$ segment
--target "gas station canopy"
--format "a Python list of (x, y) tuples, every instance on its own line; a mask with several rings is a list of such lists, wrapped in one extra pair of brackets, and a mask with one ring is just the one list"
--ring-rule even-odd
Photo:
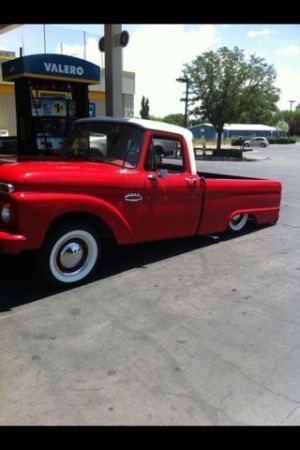
[(66, 81), (75, 81), (90, 84), (95, 84), (99, 83), (100, 77), (100, 68), (96, 65), (85, 60), (66, 55), (52, 54), (39, 54), (35, 55), (30, 55), (14, 59), (3, 64), (2, 68), (4, 81), (13, 81), (19, 78), (41, 78)]
[(0, 24), (0, 34), (7, 32), (22, 25), (23, 24)]

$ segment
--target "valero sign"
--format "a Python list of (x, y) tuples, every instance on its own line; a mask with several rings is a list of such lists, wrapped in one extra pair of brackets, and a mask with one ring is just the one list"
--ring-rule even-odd
[(35, 77), (66, 80), (94, 84), (99, 83), (100, 77), (100, 67), (85, 60), (65, 55), (53, 54), (39, 54), (37, 55), (30, 55), (9, 61), (2, 64), (3, 80), (6, 81), (11, 81), (23, 77)]

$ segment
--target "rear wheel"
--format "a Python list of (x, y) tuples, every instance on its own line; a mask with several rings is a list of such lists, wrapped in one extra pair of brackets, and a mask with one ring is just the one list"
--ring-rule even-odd
[(236, 232), (242, 230), (245, 226), (248, 220), (248, 214), (240, 214), (233, 216), (229, 223), (229, 229), (234, 232)]
[(66, 224), (52, 231), (47, 237), (38, 257), (39, 270), (44, 280), (53, 285), (62, 286), (71, 286), (83, 281), (93, 273), (96, 268), (100, 258), (101, 248), (100, 238), (94, 228), (84, 223), (77, 222), (72, 224)]

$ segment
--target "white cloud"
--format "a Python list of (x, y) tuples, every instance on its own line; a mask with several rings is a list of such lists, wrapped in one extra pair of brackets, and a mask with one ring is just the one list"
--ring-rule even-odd
[[(150, 114), (161, 117), (173, 113), (184, 113), (184, 103), (179, 100), (184, 97), (185, 85), (176, 81), (181, 74), (184, 63), (188, 63), (204, 51), (217, 48), (221, 39), (213, 25), (201, 25), (191, 30), (185, 30), (183, 25), (157, 25), (142, 25), (136, 31), (131, 33), (128, 46), (123, 49), (123, 70), (134, 71), (136, 78), (135, 105), (135, 117), (139, 116), (142, 95), (149, 98)], [(87, 60), (102, 66), (101, 62), (104, 58), (104, 54), (99, 51), (97, 38), (88, 38), (86, 48)], [(77, 57), (83, 58), (83, 45), (63, 45), (63, 53)], [(56, 49), (57, 53), (61, 52), (59, 44)]]
[(296, 56), (300, 54), (300, 46), (298, 46), (294, 44), (291, 44), (286, 47), (287, 48), (279, 49), (277, 52), (278, 55), (283, 56)]
[(277, 71), (277, 75), (276, 86), (281, 89), (281, 97), (278, 105), (280, 109), (290, 109), (290, 105), (289, 100), (295, 100), (294, 106), (300, 103), (300, 75), (299, 71), (293, 70), (290, 68), (286, 67)]
[(270, 36), (276, 34), (276, 30), (268, 29), (266, 28), (260, 31), (258, 31), (252, 30), (248, 31), (247, 36), (251, 38), (255, 38), (261, 36)]
[[(86, 59), (100, 66), (101, 56), (100, 52), (98, 48), (98, 40), (95, 38), (87, 38), (86, 45)], [(62, 48), (63, 54), (80, 58), (84, 59), (84, 46), (79, 44), (70, 45), (68, 44), (62, 44)], [(56, 53), (61, 53), (61, 47), (59, 43), (56, 48)]]
[(129, 45), (123, 51), (124, 69), (134, 71), (136, 75), (135, 116), (138, 116), (141, 105), (141, 99), (143, 95), (149, 98), (150, 114), (157, 116), (164, 116), (168, 114), (184, 112), (184, 102), (180, 102), (180, 98), (184, 98), (185, 84), (176, 82), (176, 78), (180, 76), (184, 63), (188, 63), (204, 51), (216, 48), (221, 40), (213, 25), (203, 25), (189, 31), (184, 30), (183, 25), (144, 25), (137, 29), (130, 37)]

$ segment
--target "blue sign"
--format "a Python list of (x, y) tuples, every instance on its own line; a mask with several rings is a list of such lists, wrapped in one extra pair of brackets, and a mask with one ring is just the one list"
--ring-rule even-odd
[(3, 81), (11, 81), (23, 77), (32, 77), (71, 81), (76, 81), (91, 84), (97, 84), (100, 80), (100, 70), (99, 66), (84, 60), (70, 56), (57, 54), (40, 54), (36, 55), (30, 55), (5, 62), (2, 65)]
[(89, 103), (89, 117), (95, 117), (96, 115), (96, 104), (94, 103)]

